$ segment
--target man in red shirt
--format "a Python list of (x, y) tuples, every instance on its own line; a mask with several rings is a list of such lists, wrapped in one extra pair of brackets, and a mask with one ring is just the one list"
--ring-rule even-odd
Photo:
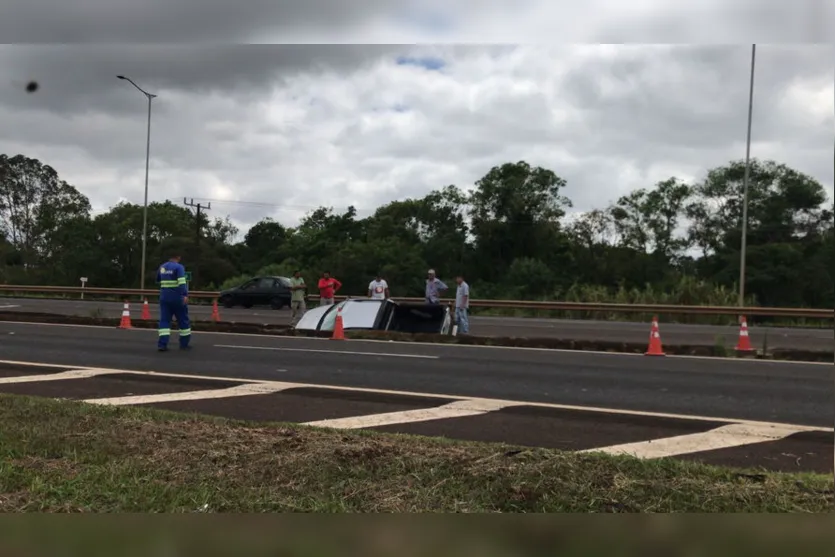
[(330, 305), (334, 304), (334, 299), (335, 293), (341, 288), (342, 283), (336, 279), (330, 276), (329, 272), (324, 272), (318, 283), (318, 287), (320, 292), (320, 305)]

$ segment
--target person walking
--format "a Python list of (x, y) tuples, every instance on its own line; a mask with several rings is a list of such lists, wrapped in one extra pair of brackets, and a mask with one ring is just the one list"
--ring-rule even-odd
[(375, 279), (369, 283), (368, 291), (368, 295), (370, 299), (384, 300), (390, 297), (389, 287), (386, 281), (382, 278), (379, 272), (375, 277)]
[(300, 271), (296, 270), (290, 280), (291, 286), (291, 309), (290, 326), (294, 326), (306, 311), (305, 295), (306, 291), (306, 285), (304, 280), (301, 276)]
[(458, 334), (468, 334), (469, 330), (468, 307), (469, 309), (469, 296), (470, 292), (468, 283), (464, 280), (463, 276), (459, 274), (456, 278), (457, 285), (455, 303), (455, 319), (458, 329)]
[(330, 276), (330, 272), (325, 271), (317, 284), (320, 292), (320, 304), (321, 306), (334, 304), (335, 293), (342, 287), (342, 283), (336, 279)]
[(427, 274), (425, 289), (425, 300), (427, 304), (440, 304), (440, 294), (448, 289), (447, 285), (440, 280), (436, 276), (435, 270), (430, 269)]
[(171, 259), (160, 266), (156, 275), (156, 280), (160, 287), (159, 301), (160, 305), (160, 316), (158, 328), (158, 351), (163, 352), (167, 351), (171, 332), (170, 328), (172, 316), (177, 320), (178, 328), (179, 346), (181, 350), (190, 350), (191, 327), (188, 311), (188, 288), (184, 266), (180, 263), (181, 259), (180, 255), (172, 255)]

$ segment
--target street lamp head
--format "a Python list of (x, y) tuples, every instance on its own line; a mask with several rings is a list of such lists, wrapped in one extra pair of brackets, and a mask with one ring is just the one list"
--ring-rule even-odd
[(126, 77), (122, 75), (118, 75), (116, 76), (118, 79), (125, 80), (126, 78)]

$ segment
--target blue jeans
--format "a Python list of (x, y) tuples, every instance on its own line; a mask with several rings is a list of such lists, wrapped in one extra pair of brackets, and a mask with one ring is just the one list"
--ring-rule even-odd
[(467, 334), (469, 330), (468, 308), (455, 308), (455, 316), (456, 322), (458, 326), (458, 333)]

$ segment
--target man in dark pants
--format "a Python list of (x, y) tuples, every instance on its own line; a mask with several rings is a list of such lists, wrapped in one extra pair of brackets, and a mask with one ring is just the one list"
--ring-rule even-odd
[(158, 337), (158, 350), (163, 352), (168, 350), (168, 343), (171, 333), (170, 329), (172, 316), (176, 318), (179, 331), (179, 345), (181, 350), (190, 350), (189, 344), (191, 336), (190, 320), (188, 313), (188, 288), (184, 267), (180, 264), (181, 257), (175, 254), (169, 261), (162, 264), (159, 268), (155, 279), (160, 285), (160, 315)]

